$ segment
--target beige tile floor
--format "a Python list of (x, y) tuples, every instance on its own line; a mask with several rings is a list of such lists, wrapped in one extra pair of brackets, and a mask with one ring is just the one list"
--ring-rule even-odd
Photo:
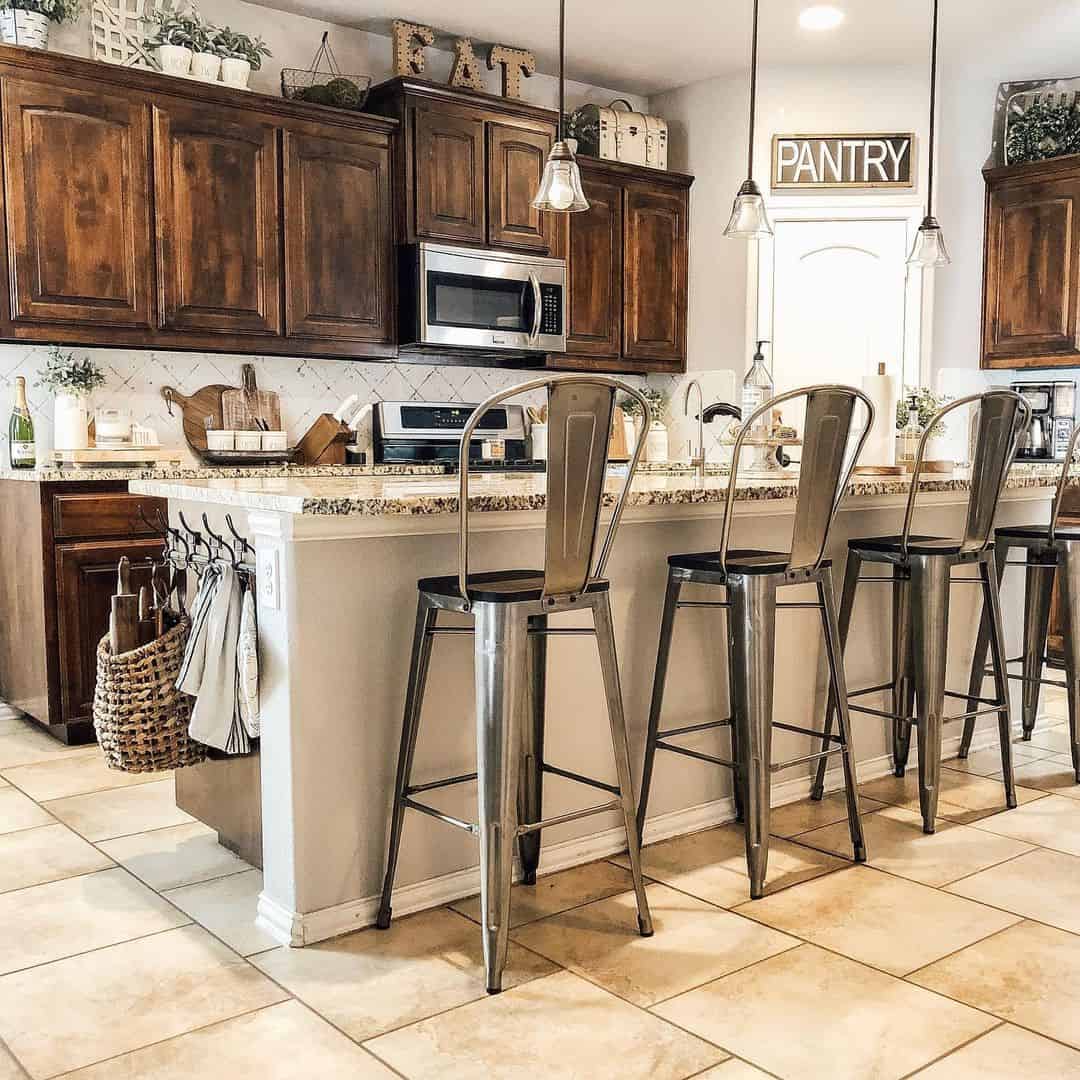
[(1061, 702), (1054, 700), (1031, 743), (1016, 746), (1021, 808), (1005, 813), (994, 752), (946, 764), (937, 835), (925, 836), (913, 807), (913, 778), (870, 780), (862, 803), (871, 865), (853, 868), (842, 798), (777, 808), (766, 899), (749, 903), (740, 830), (732, 825), (650, 846), (644, 854), (656, 935), (639, 938), (625, 859), (617, 857), (542, 878), (535, 887), (515, 889), (511, 951), (503, 995), (485, 995), (475, 899), (398, 920), (387, 934), (368, 929), (301, 950), (278, 948), (252, 922), (262, 875), (220, 847), (211, 831), (175, 809), (170, 776), (127, 777), (104, 770), (97, 749), (66, 750), (0, 706), (0, 1080), (313, 1080), (532, 1078), (619, 1080), (901, 1079), (950, 1080), (1080, 1080), (1080, 790), (1068, 782)]

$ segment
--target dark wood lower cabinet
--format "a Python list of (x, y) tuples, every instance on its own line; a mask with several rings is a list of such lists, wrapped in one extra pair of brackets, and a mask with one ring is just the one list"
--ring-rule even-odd
[(108, 627), (110, 597), (115, 590), (117, 565), (123, 555), (131, 559), (135, 587), (149, 582), (146, 558), (161, 551), (161, 542), (139, 514), (140, 507), (151, 521), (155, 509), (167, 510), (164, 501), (128, 494), (124, 482), (39, 482), (31, 480), (0, 480), (0, 698), (21, 709), (66, 743), (93, 741), (92, 708), (98, 643)]

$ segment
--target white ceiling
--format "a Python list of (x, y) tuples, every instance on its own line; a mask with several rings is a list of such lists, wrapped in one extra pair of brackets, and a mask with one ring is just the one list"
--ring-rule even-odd
[[(567, 0), (567, 77), (645, 95), (746, 69), (752, 6), (748, 0)], [(931, 0), (829, 0), (844, 11), (847, 18), (838, 29), (826, 32), (803, 31), (798, 24), (798, 14), (816, 0), (761, 0), (761, 61), (762, 65), (921, 64), (928, 61)], [(541, 71), (557, 71), (557, 0), (518, 0), (514, 3), (485, 0), (260, 0), (267, 5), (374, 32), (388, 33), (391, 20), (400, 17), (428, 24), (449, 35), (470, 34), (477, 44), (496, 41), (533, 50)], [(1061, 0), (943, 0), (941, 18), (942, 48), (977, 49), (980, 41), (1030, 19), (1033, 10), (1052, 9)]]

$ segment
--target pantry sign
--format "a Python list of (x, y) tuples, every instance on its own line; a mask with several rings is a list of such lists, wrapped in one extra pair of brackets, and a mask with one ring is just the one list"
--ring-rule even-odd
[(772, 188), (777, 189), (881, 188), (912, 188), (914, 181), (914, 134), (778, 135), (773, 137), (772, 168)]

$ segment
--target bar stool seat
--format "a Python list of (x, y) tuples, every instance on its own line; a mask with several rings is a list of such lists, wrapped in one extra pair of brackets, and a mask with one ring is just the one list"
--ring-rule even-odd
[[(996, 529), (995, 534), (998, 538), (1005, 539), (1031, 540), (1048, 542), (1048, 529), (1045, 525), (1002, 526)], [(1076, 542), (1080, 541), (1080, 530), (1073, 528), (1059, 528), (1055, 530), (1055, 539), (1065, 541)]]
[(886, 536), (854, 539), (849, 541), (849, 550), (854, 551), (898, 556), (903, 558), (906, 542), (906, 553), (913, 555), (948, 555), (957, 556), (961, 554), (963, 542), (957, 539), (922, 535), (905, 538), (901, 535)]
[[(512, 603), (538, 601), (544, 596), (545, 572), (537, 570), (505, 570), (501, 571), (470, 574), (468, 578), (468, 591), (472, 601), (488, 603)], [(458, 575), (437, 576), (418, 580), (418, 588), (421, 592), (450, 599), (462, 599)], [(583, 593), (607, 592), (610, 587), (607, 580), (593, 580), (586, 584)]]
[[(723, 562), (720, 552), (677, 554), (668, 557), (668, 567), (690, 571), (721, 574), (765, 574), (780, 573), (786, 570), (791, 560), (791, 554), (778, 552), (747, 549), (731, 550)], [(831, 561), (825, 558), (820, 565), (824, 568), (831, 567)]]

